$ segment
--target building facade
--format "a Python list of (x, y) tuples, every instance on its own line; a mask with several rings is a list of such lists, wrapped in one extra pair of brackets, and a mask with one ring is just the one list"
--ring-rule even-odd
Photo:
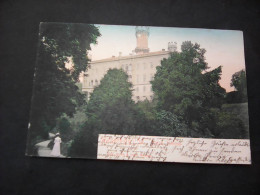
[(132, 98), (134, 101), (153, 100), (153, 94), (152, 87), (150, 83), (154, 76), (156, 72), (156, 67), (161, 65), (161, 59), (168, 58), (173, 49), (176, 48), (172, 42), (168, 43), (168, 51), (163, 50), (155, 52), (149, 52), (148, 44), (149, 30), (147, 27), (143, 28), (137, 27), (136, 29), (137, 47), (134, 49), (135, 53), (127, 56), (123, 56), (119, 53), (117, 57), (113, 56), (110, 58), (93, 61), (90, 64), (89, 69), (85, 72), (83, 80), (82, 91), (86, 93), (89, 100), (89, 98), (95, 87), (99, 85), (101, 80), (109, 69), (115, 68), (124, 70), (128, 76), (129, 82), (131, 82), (133, 86), (133, 94)]

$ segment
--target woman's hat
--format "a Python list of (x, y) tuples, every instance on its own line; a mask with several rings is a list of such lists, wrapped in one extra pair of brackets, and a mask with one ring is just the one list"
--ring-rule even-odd
[(58, 133), (56, 133), (56, 136), (61, 135)]

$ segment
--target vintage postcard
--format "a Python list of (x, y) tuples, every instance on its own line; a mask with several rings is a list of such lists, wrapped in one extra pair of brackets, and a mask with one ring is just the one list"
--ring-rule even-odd
[(251, 164), (251, 158), (249, 134), (248, 106), (243, 37), (243, 31), (141, 26), (103, 25), (63, 23), (41, 23), (39, 27), (39, 39), (29, 126), (26, 155), (46, 157), (149, 161), (195, 163), (232, 164)]

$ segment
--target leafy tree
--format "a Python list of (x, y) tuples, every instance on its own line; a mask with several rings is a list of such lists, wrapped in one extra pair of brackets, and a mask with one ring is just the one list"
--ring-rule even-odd
[(243, 70), (240, 70), (240, 71), (233, 74), (232, 77), (230, 86), (232, 87), (236, 87), (235, 88), (237, 92), (237, 96), (239, 97), (234, 97), (240, 100), (240, 102), (246, 102), (247, 100), (247, 87), (246, 78), (246, 74), (245, 70), (241, 69)]
[(143, 120), (145, 117), (144, 113), (136, 106), (132, 99), (132, 84), (127, 81), (128, 77), (126, 73), (122, 70), (114, 69), (110, 69), (104, 77), (100, 82), (100, 85), (96, 87), (91, 95), (87, 106), (86, 113), (88, 119), (86, 123), (76, 137), (71, 147), (70, 154), (72, 156), (84, 156), (84, 155), (96, 157), (96, 147), (98, 135), (103, 133), (110, 134), (138, 134), (142, 133), (145, 128), (145, 121)]
[(71, 140), (73, 137), (73, 131), (71, 125), (69, 121), (66, 117), (61, 117), (58, 121), (58, 129), (61, 135), (62, 140), (65, 141)]
[(164, 136), (184, 137), (187, 136), (187, 130), (188, 128), (186, 124), (180, 121), (176, 115), (168, 111), (162, 110), (160, 112), (156, 112), (156, 125), (157, 135)]
[[(221, 75), (221, 66), (211, 71), (207, 71), (208, 67), (204, 55), (206, 50), (201, 48), (197, 43), (193, 44), (189, 41), (184, 41), (181, 47), (181, 52), (173, 52), (169, 58), (161, 60), (161, 66), (157, 67), (157, 71), (153, 81), (151, 81), (153, 90), (158, 98), (158, 109), (168, 111), (178, 116), (178, 120), (185, 122), (189, 128), (200, 128), (198, 125), (202, 118), (203, 117), (210, 113), (210, 108), (214, 107), (218, 108), (221, 106), (225, 91), (218, 83)], [(188, 132), (188, 136), (190, 136), (192, 132)]]
[[(42, 139), (46, 139), (50, 130), (56, 125), (56, 119), (64, 113), (71, 117), (75, 111), (75, 107), (84, 104), (84, 95), (78, 92), (78, 88), (76, 85), (80, 73), (88, 68), (87, 50), (90, 50), (90, 43), (96, 43), (97, 36), (100, 36), (98, 29), (94, 25), (78, 24), (46, 23), (41, 23), (40, 25), (38, 53), (36, 67), (35, 71), (34, 86), (30, 124), (31, 124), (29, 135), (28, 154), (36, 141), (36, 137)], [(67, 64), (70, 57), (74, 65), (69, 69), (64, 66)]]

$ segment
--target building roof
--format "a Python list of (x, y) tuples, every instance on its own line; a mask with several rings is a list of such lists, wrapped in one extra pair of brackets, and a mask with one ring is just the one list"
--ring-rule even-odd
[(105, 62), (109, 62), (123, 60), (129, 59), (140, 58), (148, 57), (153, 56), (159, 55), (168, 54), (171, 52), (169, 51), (158, 51), (156, 52), (152, 52), (135, 55), (121, 56), (114, 57), (112, 56), (111, 58), (107, 58), (99, 60), (92, 61), (89, 63), (93, 64)]

